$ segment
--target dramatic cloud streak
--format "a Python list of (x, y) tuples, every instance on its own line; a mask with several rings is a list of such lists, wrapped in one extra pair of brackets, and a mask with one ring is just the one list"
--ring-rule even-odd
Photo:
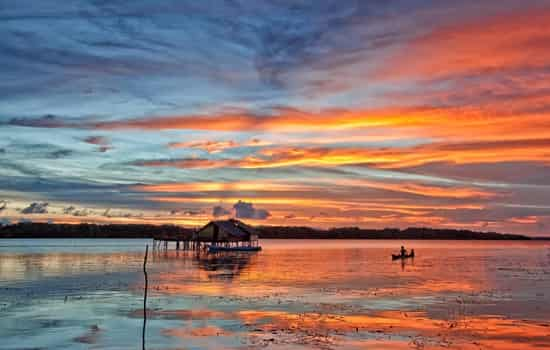
[[(234, 182), (217, 182), (175, 183), (152, 185), (139, 186), (135, 189), (148, 192), (167, 193), (174, 194), (179, 193), (202, 192), (231, 193), (238, 193), (246, 191), (252, 191), (256, 193), (265, 192), (289, 192), (300, 193), (309, 192), (309, 197), (313, 193), (321, 194), (325, 192), (328, 185), (319, 180), (317, 181), (286, 183), (272, 181)], [(430, 197), (445, 198), (485, 198), (497, 196), (495, 193), (480, 189), (455, 186), (441, 186), (425, 185), (420, 183), (406, 182), (392, 183), (388, 182), (358, 179), (336, 179), (330, 181), (331, 188), (340, 190), (345, 189), (352, 191), (358, 188), (368, 188), (385, 190), (412, 194)]]
[[(344, 132), (351, 130), (370, 129), (378, 131), (395, 129), (403, 135), (421, 137), (444, 138), (451, 140), (511, 140), (541, 138), (547, 137), (550, 130), (550, 121), (545, 113), (536, 113), (529, 111), (533, 106), (532, 101), (526, 101), (524, 105), (515, 106), (512, 111), (508, 105), (483, 108), (469, 107), (414, 107), (372, 110), (352, 110), (336, 109), (313, 113), (291, 109), (275, 109), (269, 114), (253, 114), (249, 112), (205, 115), (193, 115), (169, 117), (156, 117), (141, 119), (107, 122), (73, 124), (60, 121), (53, 124), (55, 128), (93, 128), (109, 130), (130, 130), (134, 129), (155, 131), (170, 130), (195, 130), (228, 132), (246, 132), (263, 131), (301, 133), (305, 130), (322, 132), (330, 130)], [(174, 142), (168, 145), (173, 148), (199, 148), (214, 153), (239, 146), (236, 141), (193, 141), (189, 142)], [(30, 119), (10, 121), (10, 125), (14, 125), (44, 127), (43, 118), (34, 120)], [(256, 138), (242, 144), (242, 146), (261, 146), (266, 144)], [(520, 127), (522, 132), (517, 132)]]
[(154, 167), (172, 167), (188, 169), (200, 168), (205, 169), (230, 167), (239, 168), (264, 168), (298, 166), (329, 166), (366, 164), (381, 168), (403, 168), (441, 162), (456, 164), (489, 163), (524, 161), (541, 162), (547, 164), (550, 160), (550, 139), (535, 139), (533, 140), (501, 141), (451, 144), (445, 143), (437, 143), (407, 148), (288, 148), (284, 147), (263, 149), (256, 155), (238, 159), (179, 159), (157, 160), (136, 162), (134, 165)]

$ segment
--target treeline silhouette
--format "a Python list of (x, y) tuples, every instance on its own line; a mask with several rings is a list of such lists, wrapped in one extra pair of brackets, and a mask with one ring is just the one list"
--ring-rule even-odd
[[(494, 232), (479, 232), (467, 230), (444, 229), (413, 227), (401, 230), (397, 228), (375, 229), (364, 229), (356, 227), (346, 227), (323, 230), (306, 227), (280, 226), (256, 226), (255, 228), (260, 238), (283, 239), (440, 239), (463, 240), (526, 240), (531, 238), (527, 236), (512, 234), (502, 234)], [(117, 224), (100, 225), (83, 223), (79, 224), (20, 223), (11, 225), (0, 227), (0, 238), (141, 238), (164, 237), (191, 237), (195, 229), (172, 225)]]
[(356, 227), (350, 227), (334, 228), (326, 230), (321, 230), (308, 227), (268, 226), (260, 226), (256, 228), (261, 238), (286, 239), (284, 238), (303, 239), (439, 239), (462, 240), (527, 240), (531, 237), (514, 234), (504, 234), (493, 232), (479, 232), (467, 230), (444, 229), (417, 227), (412, 227), (405, 229), (392, 228), (378, 229), (364, 229)]
[(16, 224), (0, 227), (0, 238), (145, 238), (172, 236), (182, 236), (190, 234), (193, 230), (179, 226), (173, 225), (160, 225), (132, 224), (112, 224), (102, 225), (82, 223), (83, 224), (59, 224), (37, 223), (20, 223)]

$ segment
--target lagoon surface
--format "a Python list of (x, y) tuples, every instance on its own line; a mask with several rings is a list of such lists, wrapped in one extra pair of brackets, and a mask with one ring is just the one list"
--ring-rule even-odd
[[(263, 252), (213, 255), (171, 250), (150, 252), (148, 264), (149, 288), (146, 336), (146, 349), (493, 349), (538, 349), (550, 346), (550, 242), (480, 241), (374, 241), (262, 240)], [(61, 240), (13, 240), (0, 240), (0, 349), (141, 349), (144, 277), (142, 272), (143, 254), (148, 240), (65, 239)], [(417, 256), (413, 261), (392, 261), (389, 255), (402, 245), (415, 249)]]

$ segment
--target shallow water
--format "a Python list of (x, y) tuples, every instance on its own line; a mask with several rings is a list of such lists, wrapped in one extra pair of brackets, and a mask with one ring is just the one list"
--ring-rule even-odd
[[(549, 242), (389, 241), (372, 241), (262, 240), (263, 252), (211, 256), (173, 250), (151, 252), (148, 263), (149, 289), (146, 349), (432, 349), (537, 349), (550, 346), (550, 246)], [(82, 240), (0, 240), (0, 349), (135, 349), (140, 347), (143, 311), (143, 251), (147, 240)], [(402, 244), (415, 249), (417, 256), (414, 260), (392, 262), (390, 255)]]

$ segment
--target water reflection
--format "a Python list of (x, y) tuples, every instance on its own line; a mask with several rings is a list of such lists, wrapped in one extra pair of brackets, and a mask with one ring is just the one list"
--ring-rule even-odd
[(224, 253), (210, 254), (204, 254), (197, 256), (198, 267), (206, 271), (210, 272), (209, 277), (213, 279), (233, 280), (236, 276), (237, 278), (243, 270), (253, 263), (257, 253), (247, 253), (225, 252)]
[[(240, 253), (213, 256), (206, 254), (195, 254), (191, 252), (161, 252), (156, 262), (163, 265), (156, 276), (158, 290), (174, 294), (182, 294), (219, 295), (239, 297), (254, 297), (279, 293), (292, 293), (304, 296), (315, 295), (320, 299), (331, 298), (402, 297), (408, 297), (436, 292), (461, 292), (480, 291), (493, 288), (491, 279), (486, 278), (488, 263), (483, 263), (477, 266), (475, 272), (466, 269), (462, 271), (456, 267), (463, 265), (464, 256), (448, 254), (445, 261), (441, 260), (439, 252), (432, 249), (424, 249), (422, 258), (392, 261), (390, 249), (366, 248), (287, 249), (266, 250), (258, 254)], [(318, 290), (324, 291), (320, 296)]]
[(401, 265), (401, 271), (403, 272), (405, 271), (405, 267), (408, 265), (414, 266), (414, 256), (413, 258), (405, 259), (399, 259), (399, 261)]
[(134, 271), (139, 265), (143, 258), (141, 253), (125, 253), (121, 252), (109, 253), (71, 253), (67, 252), (59, 253), (1, 253), (0, 264), (0, 282), (9, 283), (20, 281), (26, 281), (39, 280), (47, 278), (64, 277), (84, 274), (99, 273), (105, 274), (123, 271)]
[[(414, 260), (392, 261), (391, 254), (397, 245), (393, 242), (337, 242), (263, 242), (265, 250), (256, 254), (242, 253), (227, 253), (212, 255), (181, 251), (155, 251), (148, 263), (150, 292), (148, 303), (147, 342), (156, 349), (258, 349), (266, 347), (274, 349), (410, 349), (536, 349), (550, 346), (550, 257), (548, 247), (543, 244), (488, 242), (481, 244), (459, 243), (445, 246), (442, 242), (413, 242), (417, 256)], [(3, 251), (0, 258), (0, 336), (6, 349), (55, 348), (103, 348), (134, 349), (139, 346), (142, 315), (143, 279), (141, 268), (144, 253), (137, 249), (106, 252), (98, 248), (94, 251)]]
[[(157, 319), (181, 319), (185, 323), (176, 327), (163, 329), (161, 333), (167, 336), (180, 338), (188, 342), (197, 337), (215, 337), (215, 341), (219, 342), (221, 337), (233, 336), (238, 337), (247, 345), (247, 349), (272, 345), (293, 349), (304, 345), (310, 347), (329, 349), (352, 343), (364, 346), (374, 341), (384, 340), (386, 345), (391, 346), (407, 345), (413, 348), (450, 348), (455, 349), (474, 348), (489, 349), (493, 348), (504, 349), (534, 349), (550, 346), (550, 324), (530, 321), (510, 319), (503, 317), (484, 315), (473, 316), (463, 315), (459, 318), (437, 318), (430, 316), (424, 311), (392, 311), (353, 313), (336, 313), (310, 312), (298, 313), (276, 310), (240, 310), (228, 312), (200, 310), (174, 310), (167, 312), (159, 311), (150, 315)], [(234, 324), (226, 320), (235, 320)], [(198, 324), (191, 322), (201, 320)]]
[(201, 251), (185, 251), (163, 250), (158, 250), (153, 252), (153, 261), (160, 264), (167, 264), (178, 270), (184, 267), (187, 269), (196, 270), (196, 272), (206, 272), (206, 278), (210, 280), (221, 280), (230, 281), (238, 277), (244, 271), (250, 268), (256, 261), (258, 252), (221, 252), (213, 254)]

